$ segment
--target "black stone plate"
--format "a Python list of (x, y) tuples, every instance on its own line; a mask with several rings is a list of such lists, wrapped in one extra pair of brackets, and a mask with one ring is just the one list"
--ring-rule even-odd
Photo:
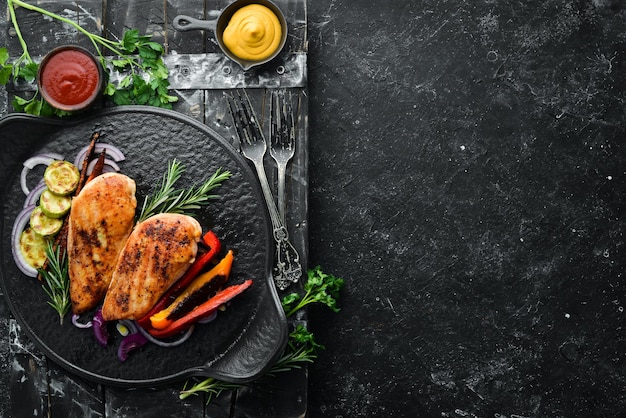
[[(143, 386), (159, 384), (195, 375), (214, 377), (223, 381), (244, 382), (254, 379), (267, 370), (281, 354), (287, 339), (286, 319), (271, 278), (272, 248), (270, 223), (255, 174), (231, 144), (204, 125), (178, 113), (150, 107), (130, 106), (106, 110), (78, 119), (62, 120), (38, 118), (29, 115), (13, 114), (0, 120), (0, 183), (2, 222), (1, 281), (4, 294), (18, 323), (44, 354), (66, 369), (82, 377), (99, 382), (121, 386)], [(156, 187), (166, 170), (168, 161), (176, 157), (186, 169), (179, 183), (182, 188), (203, 181), (219, 167), (232, 172), (232, 177), (215, 192), (219, 197), (208, 206), (196, 211), (196, 216), (205, 231), (212, 228), (222, 240), (223, 250), (234, 249), (235, 257), (230, 281), (236, 283), (248, 278), (255, 280), (253, 286), (237, 297), (213, 322), (197, 326), (190, 339), (178, 347), (165, 348), (149, 343), (123, 363), (117, 359), (117, 349), (121, 338), (110, 323), (111, 343), (105, 349), (97, 344), (91, 331), (73, 327), (69, 314), (61, 327), (57, 313), (47, 305), (47, 297), (39, 281), (22, 275), (12, 259), (10, 241), (12, 225), (23, 204), (25, 196), (20, 187), (20, 174), (23, 163), (29, 157), (42, 152), (58, 152), (72, 162), (80, 149), (86, 145), (94, 130), (102, 133), (102, 141), (113, 144), (124, 152), (126, 160), (119, 163), (122, 172), (134, 178), (137, 184), (138, 208), (142, 205), (144, 197)], [(31, 183), (38, 180), (37, 173), (32, 172)]]

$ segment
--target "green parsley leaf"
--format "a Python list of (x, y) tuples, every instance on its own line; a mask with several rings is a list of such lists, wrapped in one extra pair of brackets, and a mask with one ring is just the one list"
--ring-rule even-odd
[(5, 86), (8, 82), (11, 76), (13, 70), (12, 66), (8, 65), (0, 68), (0, 84)]
[(139, 31), (136, 29), (132, 29), (126, 31), (123, 36), (122, 42), (122, 46), (127, 52), (131, 54), (135, 52), (137, 48), (137, 44), (139, 40)]
[(310, 303), (321, 303), (327, 306), (335, 312), (339, 311), (337, 304), (337, 299), (340, 291), (344, 284), (344, 280), (323, 272), (319, 265), (314, 268), (307, 271), (307, 281), (303, 286), (305, 293), (302, 297), (296, 293), (291, 293), (283, 298), (282, 304), (288, 317)]
[(31, 62), (24, 65), (24, 66), (19, 69), (19, 74), (25, 81), (30, 82), (28, 83), (33, 82), (36, 78), (38, 70), (38, 64), (33, 62)]
[(2, 65), (4, 66), (7, 62), (9, 58), (9, 54), (7, 48), (5, 47), (1, 47), (0, 50), (0, 65)]

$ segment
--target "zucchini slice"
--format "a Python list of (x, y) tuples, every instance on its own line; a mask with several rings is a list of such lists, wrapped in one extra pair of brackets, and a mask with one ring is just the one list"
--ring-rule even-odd
[(63, 196), (52, 193), (49, 189), (45, 189), (40, 197), (39, 205), (45, 215), (51, 218), (60, 218), (67, 214), (70, 210), (72, 201), (70, 196)]
[(60, 231), (63, 225), (63, 219), (51, 218), (45, 215), (43, 211), (39, 205), (33, 211), (30, 217), (30, 227), (37, 233), (43, 237), (49, 237), (54, 235)]
[(19, 248), (26, 262), (34, 268), (38, 269), (43, 267), (47, 259), (46, 252), (46, 248), (48, 240), (36, 232), (31, 228), (27, 228), (20, 234)]
[(80, 178), (80, 173), (77, 167), (68, 161), (58, 160), (51, 163), (46, 169), (44, 173), (44, 180), (49, 190), (56, 195), (65, 196), (69, 195), (77, 189)]

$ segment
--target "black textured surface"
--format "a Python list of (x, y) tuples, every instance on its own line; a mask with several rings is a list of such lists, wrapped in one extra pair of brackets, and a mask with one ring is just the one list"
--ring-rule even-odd
[[(43, 352), (62, 366), (86, 378), (116, 385), (154, 385), (196, 374), (216, 377), (228, 381), (247, 381), (264, 372), (281, 353), (286, 340), (287, 326), (280, 303), (268, 276), (272, 264), (273, 252), (269, 222), (257, 181), (248, 165), (230, 144), (202, 125), (177, 113), (150, 108), (128, 107), (107, 111), (61, 125), (32, 117), (13, 115), (0, 121), (0, 127), (12, 141), (6, 140), (1, 176), (4, 196), (17, 197), (3, 201), (2, 276), (3, 289), (16, 318)], [(123, 364), (117, 360), (117, 347), (120, 341), (115, 332), (111, 332), (113, 339), (106, 349), (99, 347), (92, 335), (92, 331), (74, 328), (67, 316), (62, 327), (58, 323), (58, 315), (44, 302), (48, 299), (39, 282), (23, 277), (11, 258), (10, 239), (13, 221), (22, 208), (23, 200), (19, 179), (22, 161), (28, 156), (43, 152), (59, 152), (71, 161), (86, 144), (94, 131), (101, 132), (102, 141), (118, 146), (127, 158), (120, 163), (124, 172), (136, 181), (139, 208), (166, 171), (168, 162), (174, 156), (186, 169), (177, 187), (187, 187), (211, 175), (219, 168), (230, 171), (232, 175), (225, 185), (214, 192), (219, 197), (195, 214), (205, 231), (211, 229), (220, 237), (224, 250), (231, 249), (236, 253), (229, 282), (237, 283), (249, 278), (254, 280), (253, 286), (233, 300), (227, 309), (213, 322), (196, 330), (186, 343), (168, 350), (149, 343)]]
[(310, 174), (310, 265), (321, 264), (324, 270), (347, 279), (339, 314), (312, 307), (309, 317), (313, 332), (326, 348), (309, 370), (309, 413), (311, 417), (614, 417), (626, 414), (625, 251), (626, 144), (625, 139), (626, 2), (612, 0), (482, 1), (371, 1), (323, 0), (309, 2)]

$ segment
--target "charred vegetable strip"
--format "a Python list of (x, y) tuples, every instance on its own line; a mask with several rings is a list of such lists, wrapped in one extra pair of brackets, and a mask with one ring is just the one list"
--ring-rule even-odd
[(249, 279), (240, 284), (227, 287), (183, 317), (173, 322), (165, 328), (160, 330), (154, 329), (147, 330), (153, 337), (160, 338), (170, 337), (179, 333), (187, 329), (199, 320), (210, 314), (216, 309), (236, 296), (240, 294), (252, 285), (253, 281)]
[(87, 181), (87, 176), (88, 166), (94, 155), (96, 143), (98, 142), (100, 136), (99, 132), (94, 132), (91, 137), (88, 149), (82, 162), (81, 173), (79, 182), (78, 187), (75, 194), (77, 195), (82, 189)]
[(228, 251), (227, 255), (211, 270), (196, 277), (174, 301), (166, 308), (150, 317), (152, 328), (161, 329), (165, 328), (200, 304), (216, 294), (228, 279), (233, 261), (233, 251)]
[(209, 263), (221, 249), (221, 243), (215, 232), (209, 231), (203, 235), (203, 242), (210, 247), (208, 251), (199, 256), (183, 276), (169, 289), (146, 315), (137, 321), (140, 326), (146, 329), (151, 327), (150, 317), (155, 314), (164, 309), (173, 302), (188, 285), (207, 267)]
[(85, 183), (85, 184), (103, 173), (104, 166), (106, 157), (106, 149), (103, 149), (101, 153), (99, 155), (96, 163), (89, 177)]

